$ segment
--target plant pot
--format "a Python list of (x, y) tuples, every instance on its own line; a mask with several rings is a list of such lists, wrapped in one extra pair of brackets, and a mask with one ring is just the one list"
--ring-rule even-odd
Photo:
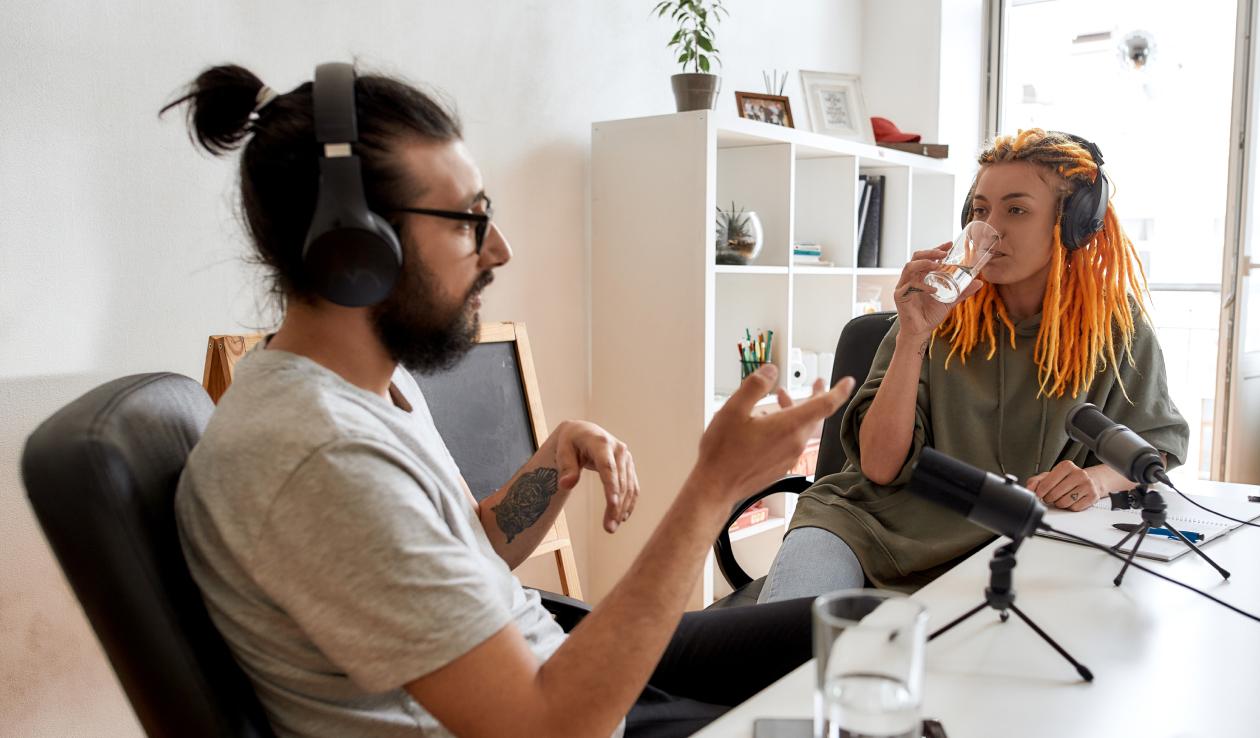
[(728, 265), (748, 265), (760, 254), (764, 241), (764, 231), (760, 220), (755, 211), (741, 211), (734, 213), (719, 210), (717, 221), (716, 244), (716, 263)]
[(683, 112), (697, 110), (709, 110), (715, 108), (716, 100), (720, 87), (720, 76), (704, 73), (680, 73), (672, 75), (671, 82), (676, 102), (677, 112)]

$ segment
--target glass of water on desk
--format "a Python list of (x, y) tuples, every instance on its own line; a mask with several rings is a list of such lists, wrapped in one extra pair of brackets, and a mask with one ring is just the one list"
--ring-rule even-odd
[(817, 675), (814, 722), (814, 738), (920, 738), (920, 727), (927, 618), (926, 607), (900, 593), (872, 589), (853, 589), (822, 595), (813, 603), (813, 633)]
[(967, 224), (954, 241), (939, 268), (927, 274), (923, 280), (932, 290), (928, 293), (941, 303), (952, 303), (957, 299), (992, 256), (1000, 235), (994, 228), (983, 221), (976, 220)]

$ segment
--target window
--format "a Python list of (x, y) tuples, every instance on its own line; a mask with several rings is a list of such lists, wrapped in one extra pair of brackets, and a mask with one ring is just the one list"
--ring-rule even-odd
[(1032, 126), (1071, 132), (1098, 143), (1115, 186), (1113, 202), (1143, 264), (1151, 288), (1152, 316), (1165, 356), (1171, 396), (1191, 428), (1190, 450), (1181, 474), (1207, 478), (1210, 468), (1225, 219), (1237, 3), (1233, 0), (1201, 0), (1193, 4), (1154, 3), (1143, 0), (998, 0), (1002, 5), (996, 120), (1002, 133)]

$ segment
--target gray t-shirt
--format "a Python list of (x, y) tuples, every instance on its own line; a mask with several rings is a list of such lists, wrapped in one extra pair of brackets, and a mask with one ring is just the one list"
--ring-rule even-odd
[(445, 736), (450, 734), (401, 688), (463, 655), (514, 621), (540, 662), (548, 659), (565, 637), (534, 593), (524, 590), (491, 545), (459, 481), (459, 471), (434, 426), (419, 388), (404, 370), (394, 372), (393, 403), (344, 381), (340, 376), (301, 356), (259, 346), (238, 363), (234, 380), (189, 459), (176, 495), (176, 513), (185, 556), (213, 619), (255, 687), (279, 736)]

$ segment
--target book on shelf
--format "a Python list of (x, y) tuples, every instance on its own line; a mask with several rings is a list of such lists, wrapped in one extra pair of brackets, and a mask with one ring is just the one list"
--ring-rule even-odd
[(748, 528), (763, 522), (769, 518), (769, 511), (760, 500), (744, 511), (728, 529), (729, 532), (734, 532)]
[(855, 209), (857, 226), (856, 243), (860, 244), (863, 236), (867, 210), (869, 204), (870, 188), (866, 175), (859, 175), (859, 179), (857, 189), (857, 201)]
[(798, 242), (793, 245), (793, 251), (792, 256), (794, 264), (816, 266), (831, 266), (832, 262), (823, 260), (821, 246), (818, 244), (806, 242)]
[(860, 214), (862, 221), (860, 228), (861, 236), (858, 243), (857, 264), (858, 268), (871, 268), (879, 266), (882, 231), (882, 197), (885, 181), (885, 175), (859, 175), (867, 184), (868, 191), (866, 208)]

